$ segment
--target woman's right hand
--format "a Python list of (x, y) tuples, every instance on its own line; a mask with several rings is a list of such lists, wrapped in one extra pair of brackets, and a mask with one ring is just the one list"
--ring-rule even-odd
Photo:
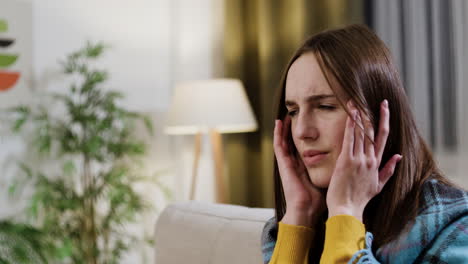
[(326, 208), (326, 203), (325, 194), (318, 188), (311, 183), (306, 169), (302, 161), (298, 155), (293, 144), (289, 138), (291, 120), (288, 115), (284, 121), (278, 120), (275, 121), (274, 136), (274, 150), (276, 158), (286, 201), (286, 212), (281, 222), (287, 224), (305, 226), (311, 227), (316, 223)]

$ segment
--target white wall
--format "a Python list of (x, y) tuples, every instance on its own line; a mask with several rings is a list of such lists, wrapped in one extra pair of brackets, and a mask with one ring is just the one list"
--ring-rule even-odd
[[(31, 3), (33, 8), (33, 89), (58, 91), (68, 89), (69, 82), (61, 76), (58, 60), (63, 59), (65, 55), (83, 46), (87, 40), (94, 41), (103, 41), (111, 46), (99, 65), (109, 70), (110, 78), (107, 87), (121, 91), (126, 95), (125, 106), (151, 115), (155, 124), (155, 138), (148, 138), (150, 152), (145, 159), (145, 167), (148, 172), (163, 171), (161, 178), (174, 191), (174, 200), (183, 200), (187, 198), (188, 184), (192, 163), (192, 137), (170, 137), (162, 133), (165, 113), (169, 107), (171, 93), (175, 83), (183, 80), (204, 79), (220, 76), (222, 67), (222, 8), (221, 1), (213, 0), (79, 0), (71, 1), (53, 0), (0, 0), (0, 9), (2, 1), (18, 1)], [(10, 137), (0, 143), (0, 164), (4, 164), (10, 154), (24, 151), (24, 147), (18, 139)], [(122, 263), (153, 263), (152, 249), (137, 249), (127, 256)], [(133, 232), (144, 232), (151, 235), (158, 212), (151, 212), (141, 220), (141, 224), (128, 227)], [(202, 157), (199, 174), (201, 183), (209, 186), (212, 174), (209, 154), (205, 151)], [(150, 186), (139, 186), (147, 198), (153, 201), (160, 210), (168, 203), (156, 189)], [(0, 215), (11, 215), (19, 206), (2, 207)], [(210, 193), (198, 191), (199, 199), (210, 200)], [(15, 174), (14, 170), (10, 170), (6, 173)]]
[(33, 40), (34, 74), (37, 86), (58, 89), (66, 88), (63, 83), (56, 83), (51, 80), (59, 70), (57, 62), (70, 52), (82, 47), (87, 40), (94, 41), (102, 41), (109, 44), (111, 48), (103, 60), (102, 66), (109, 69), (111, 78), (107, 86), (126, 92), (126, 104), (130, 107), (137, 110), (167, 109), (170, 94), (171, 82), (171, 5), (170, 0), (129, 0), (84, 0), (76, 1), (42, 0), (33, 2)]

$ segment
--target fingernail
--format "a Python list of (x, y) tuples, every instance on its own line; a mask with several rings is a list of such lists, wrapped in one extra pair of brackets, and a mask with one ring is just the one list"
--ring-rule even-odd
[(358, 112), (355, 110), (353, 112), (353, 117), (354, 121), (357, 121)]
[(387, 99), (384, 99), (383, 103), (384, 107), (388, 107), (388, 103)]
[(398, 162), (401, 161), (403, 156), (401, 155), (399, 155)]

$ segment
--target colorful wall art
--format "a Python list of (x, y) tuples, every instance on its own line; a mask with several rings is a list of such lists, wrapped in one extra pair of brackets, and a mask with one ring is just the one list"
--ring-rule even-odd
[(18, 104), (26, 101), (32, 82), (32, 12), (31, 3), (20, 1), (1, 1), (0, 4), (0, 109)]
[[(13, 87), (16, 83), (20, 75), (20, 72), (12, 71), (7, 71), (17, 60), (19, 56), (18, 54), (11, 54), (2, 52), (2, 48), (7, 48), (13, 44), (14, 44), (15, 40), (10, 38), (5, 38), (0, 37), (0, 91), (5, 91)], [(0, 19), (0, 33), (8, 32), (8, 21)]]

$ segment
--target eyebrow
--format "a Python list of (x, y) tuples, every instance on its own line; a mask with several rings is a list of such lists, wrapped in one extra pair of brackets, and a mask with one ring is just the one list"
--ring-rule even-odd
[[(319, 95), (315, 95), (306, 97), (305, 101), (310, 102), (319, 101), (323, 99), (330, 98), (335, 98), (337, 97), (333, 94), (321, 94)], [(296, 105), (296, 102), (290, 100), (286, 100), (285, 103), (286, 106), (291, 106)]]

